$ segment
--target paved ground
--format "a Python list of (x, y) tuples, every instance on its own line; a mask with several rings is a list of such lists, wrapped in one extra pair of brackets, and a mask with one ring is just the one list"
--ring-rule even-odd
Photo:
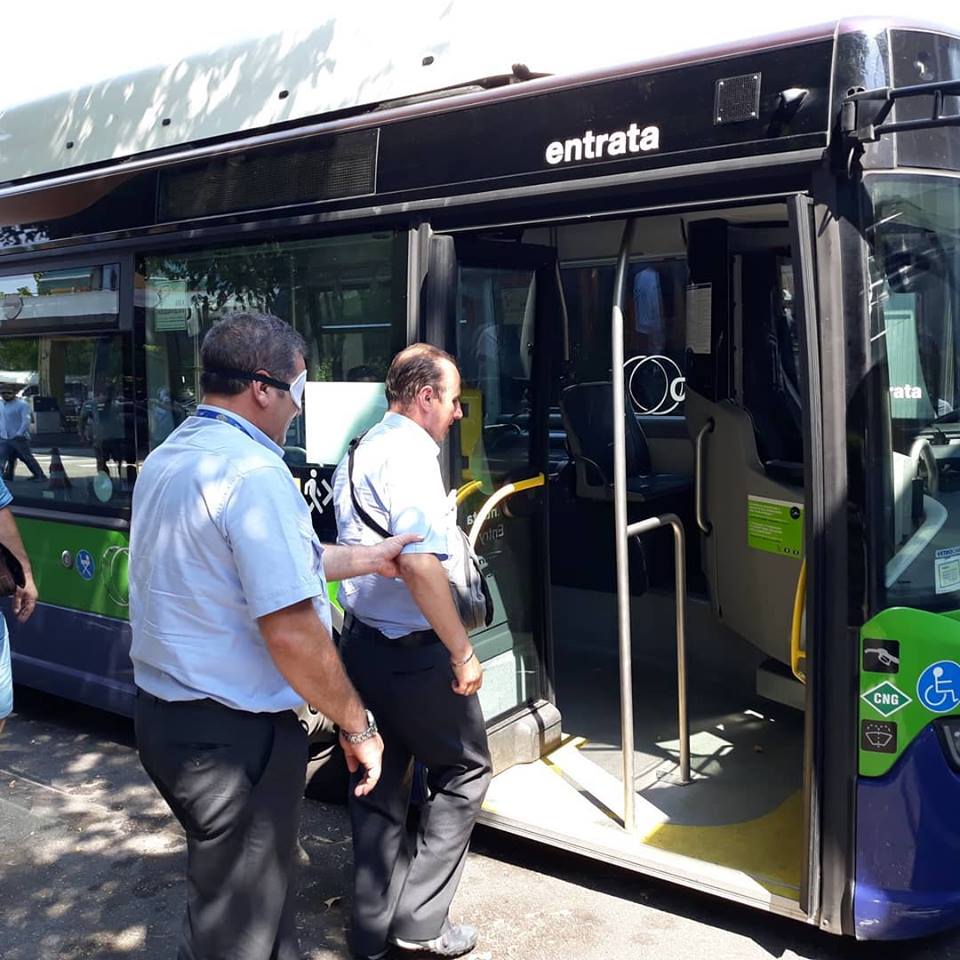
[[(129, 721), (18, 690), (18, 710), (0, 741), (0, 957), (4, 960), (128, 960), (172, 960), (182, 909), (183, 842), (165, 807), (141, 771), (132, 748), (132, 728)], [(839, 940), (795, 924), (488, 831), (478, 831), (454, 912), (477, 923), (483, 933), (476, 960), (625, 960), (691, 958), (718, 960), (837, 960), (848, 957), (884, 960), (960, 960), (960, 934), (907, 945), (855, 944)], [(308, 960), (329, 960), (346, 956), (343, 946), (351, 861), (347, 826), (343, 809), (307, 802), (301, 840), (312, 861), (303, 869), (300, 916), (303, 951)]]

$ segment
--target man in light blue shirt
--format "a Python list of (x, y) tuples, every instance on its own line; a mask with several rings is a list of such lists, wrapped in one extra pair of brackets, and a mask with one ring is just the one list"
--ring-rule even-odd
[[(448, 912), (466, 860), (468, 842), (492, 773), (485, 726), (477, 694), (484, 675), (453, 600), (444, 562), (457, 545), (455, 494), (446, 491), (438, 460), (440, 444), (460, 417), (460, 374), (453, 358), (433, 345), (414, 344), (394, 357), (385, 380), (389, 411), (364, 437), (353, 453), (341, 462), (334, 476), (334, 501), (340, 542), (357, 545), (384, 542), (362, 515), (390, 533), (418, 534), (422, 539), (406, 546), (397, 561), (399, 580), (363, 576), (342, 582), (340, 598), (346, 612), (341, 651), (349, 676), (378, 717), (386, 751), (382, 778), (372, 792), (350, 796), (355, 868), (353, 916), (350, 944), (355, 956), (372, 960), (386, 956), (391, 944), (405, 950), (448, 957), (470, 952), (478, 938), (473, 926), (450, 923)], [(410, 789), (410, 768), (415, 759), (428, 769), (428, 799), (422, 808), (415, 849), (405, 858), (405, 827)]]
[(379, 776), (382, 744), (372, 717), (347, 679), (332, 641), (325, 578), (397, 572), (392, 559), (412, 537), (391, 538), (370, 549), (322, 548), (314, 534), (308, 510), (283, 459), (281, 443), (301, 406), (306, 373), (303, 338), (279, 318), (260, 314), (234, 314), (214, 325), (202, 344), (204, 404), (147, 457), (134, 490), (130, 552), (131, 653), (138, 693), (135, 717), (140, 761), (187, 832), (189, 897), (178, 959), (300, 960), (294, 920), (295, 887), (292, 878), (307, 751), (306, 739), (293, 710), (307, 700), (341, 726), (341, 743), (361, 795), (373, 788)]
[(5, 384), (2, 393), (2, 406), (0, 406), (0, 439), (3, 452), (1, 456), (4, 480), (13, 480), (17, 458), (22, 460), (31, 472), (31, 479), (42, 482), (47, 479), (31, 450), (29, 431), (32, 416), (32, 412), (28, 403), (24, 398), (16, 396), (12, 385)]

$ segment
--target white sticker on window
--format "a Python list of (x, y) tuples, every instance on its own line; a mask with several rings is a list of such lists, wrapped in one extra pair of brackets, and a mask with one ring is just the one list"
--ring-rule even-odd
[(304, 429), (306, 444), (306, 459), (308, 463), (337, 464), (342, 457), (350, 440), (379, 422), (387, 408), (383, 383), (371, 382), (306, 382), (305, 389)]
[(935, 558), (935, 579), (936, 593), (940, 594), (960, 590), (960, 546), (936, 550)]
[(704, 355), (711, 353), (712, 288), (712, 284), (689, 284), (686, 289), (686, 347), (695, 354)]

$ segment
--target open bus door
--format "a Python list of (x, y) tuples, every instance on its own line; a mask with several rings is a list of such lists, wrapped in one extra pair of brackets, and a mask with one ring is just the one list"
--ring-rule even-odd
[[(552, 246), (459, 235), (432, 238), (421, 335), (454, 351), (462, 368), (465, 416), (447, 451), (451, 481), (463, 494), (461, 523), (474, 530), (499, 592), (497, 624), (475, 640), (487, 670), (482, 696), (497, 771), (482, 815), (486, 823), (793, 916), (818, 915), (815, 856), (810, 690), (789, 671), (803, 672), (805, 598), (800, 572), (816, 514), (805, 498), (809, 483), (816, 359), (812, 304), (813, 246), (806, 206), (791, 201), (692, 216), (666, 213), (646, 222), (560, 225), (552, 232), (532, 228), (528, 237)], [(664, 236), (683, 236), (679, 216), (693, 240), (687, 250), (689, 281), (678, 288), (688, 304), (662, 314), (670, 340), (686, 336), (699, 350), (686, 354), (686, 406), (669, 421), (632, 408), (624, 381), (631, 362), (615, 344), (639, 276), (660, 268), (649, 252)], [(748, 543), (750, 503), (790, 499), (748, 486), (759, 458), (732, 444), (721, 459), (702, 438), (695, 456), (702, 409), (751, 426), (745, 396), (759, 397), (775, 383), (796, 417), (794, 435), (777, 425), (770, 436), (796, 442), (775, 481), (794, 485), (800, 532), (795, 554), (778, 558)], [(615, 503), (616, 485), (588, 490), (572, 469), (590, 436), (630, 427), (631, 416), (647, 430), (653, 457), (666, 464), (629, 486), (627, 511)], [(566, 323), (562, 289), (607, 277), (621, 291), (612, 313)], [(550, 579), (549, 540), (575, 554), (592, 574), (581, 583)], [(765, 657), (776, 660), (792, 700), (755, 687), (755, 668)], [(723, 527), (724, 539), (697, 529), (714, 505), (743, 522)], [(735, 366), (746, 345), (775, 379), (761, 383)], [(730, 585), (720, 574), (755, 549), (755, 572)], [(745, 476), (736, 504), (721, 504), (731, 471)], [(609, 228), (625, 231), (614, 282)], [(610, 332), (608, 374), (583, 356), (609, 350), (601, 326)], [(585, 398), (592, 411), (578, 439), (575, 401)], [(604, 570), (615, 529), (619, 556), (615, 578)], [(734, 276), (759, 291), (751, 302), (727, 283)], [(741, 237), (730, 245), (714, 242), (722, 221)], [(776, 570), (776, 591), (766, 592), (774, 559), (790, 567)], [(735, 590), (739, 606), (724, 608), (724, 589)], [(570, 263), (557, 257), (561, 250), (576, 250)], [(689, 471), (678, 452), (689, 446)], [(692, 663), (687, 679), (683, 639)], [(597, 412), (613, 398), (612, 415)]]
[(554, 706), (550, 671), (549, 554), (547, 518), (549, 352), (539, 348), (554, 332), (547, 330), (557, 305), (557, 268), (554, 250), (512, 242), (475, 242), (437, 235), (431, 238), (424, 313), (424, 339), (445, 346), (458, 360), (461, 369), (463, 418), (451, 433), (444, 452), (451, 486), (458, 490), (459, 523), (474, 542), (494, 598), (493, 624), (471, 637), (486, 672), (480, 698), (487, 721), (495, 774), (548, 753), (560, 736), (560, 718)]
[[(646, 829), (648, 799), (670, 818), (649, 832), (645, 842), (719, 865), (738, 866), (741, 877), (728, 876), (729, 895), (746, 894), (751, 882), (766, 890), (775, 909), (815, 917), (820, 913), (818, 807), (816, 802), (814, 696), (807, 682), (807, 544), (817, 542), (823, 514), (813, 480), (820, 464), (819, 343), (816, 324), (814, 243), (809, 199), (789, 196), (781, 215), (737, 227), (730, 215), (688, 224), (686, 329), (687, 334), (685, 418), (694, 453), (693, 525), (685, 532), (682, 519), (671, 513), (628, 522), (625, 432), (614, 428), (615, 485), (625, 491), (615, 498), (619, 651), (620, 655), (624, 821), (629, 831)], [(656, 793), (626, 786), (643, 780), (634, 766), (634, 703), (632, 656), (636, 611), (632, 611), (627, 546), (634, 539), (667, 524), (675, 528), (677, 727), (674, 799), (655, 800)], [(720, 707), (719, 723), (709, 720), (709, 691), (694, 679), (689, 691), (686, 636), (685, 533), (699, 540), (699, 556), (714, 627), (694, 627), (694, 642), (709, 636), (732, 651), (744, 639), (758, 655), (756, 693), (805, 715), (748, 706), (735, 696)], [(611, 323), (614, 425), (625, 421), (615, 401), (628, 397), (624, 370), (624, 313), (629, 262), (641, 222), (626, 221), (617, 266)], [(745, 721), (758, 741), (764, 729), (781, 728), (753, 750), (783, 752), (785, 762), (771, 767), (793, 791), (777, 787), (767, 796), (756, 781), (750, 795), (737, 783), (736, 727)], [(728, 770), (715, 778), (714, 810), (730, 806), (714, 823), (696, 800), (707, 796), (704, 736), (717, 737), (718, 758), (729, 748)], [(705, 868), (697, 880), (722, 879)], [(739, 853), (727, 844), (735, 835)]]

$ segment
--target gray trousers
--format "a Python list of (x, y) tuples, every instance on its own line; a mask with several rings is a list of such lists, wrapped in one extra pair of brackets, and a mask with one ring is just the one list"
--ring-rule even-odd
[(306, 737), (293, 712), (255, 714), (231, 709), (210, 699), (173, 703), (139, 692), (134, 715), (140, 760), (187, 835), (187, 910), (176, 960), (301, 960), (295, 926), (295, 857), (307, 751)]
[[(465, 863), (469, 839), (490, 780), (491, 768), (484, 721), (477, 696), (464, 697), (454, 693), (448, 652), (433, 633), (419, 646), (401, 646), (350, 617), (341, 639), (341, 653), (346, 669), (366, 705), (374, 712), (384, 743), (383, 768), (379, 783), (367, 797), (356, 798), (351, 790), (349, 797), (355, 865), (353, 917), (350, 945), (360, 955), (372, 955), (384, 948), (390, 935), (410, 940), (429, 940), (441, 934)], [(427, 768), (428, 798), (421, 809), (416, 839), (410, 842), (406, 828), (414, 759)]]

